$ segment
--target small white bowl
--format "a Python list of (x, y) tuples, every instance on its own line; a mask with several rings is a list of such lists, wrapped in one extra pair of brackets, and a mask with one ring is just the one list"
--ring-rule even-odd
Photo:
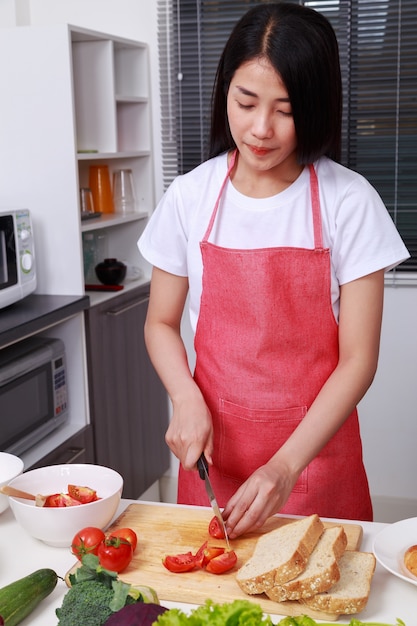
[[(24, 466), (22, 459), (12, 454), (4, 452), (0, 452), (0, 487), (8, 485), (10, 481), (22, 473)], [(4, 512), (9, 507), (9, 500), (7, 496), (0, 494), (0, 513)]]
[(87, 486), (95, 490), (100, 499), (94, 502), (77, 506), (57, 508), (51, 507), (37, 507), (33, 501), (10, 497), (10, 505), (17, 521), (27, 533), (49, 545), (57, 547), (69, 547), (75, 534), (85, 527), (92, 526), (104, 529), (112, 519), (120, 502), (123, 485), (123, 477), (112, 469), (97, 465), (83, 464), (66, 464), (43, 467), (25, 472), (10, 482), (10, 486), (34, 494), (50, 495), (56, 493), (68, 493), (68, 485)]

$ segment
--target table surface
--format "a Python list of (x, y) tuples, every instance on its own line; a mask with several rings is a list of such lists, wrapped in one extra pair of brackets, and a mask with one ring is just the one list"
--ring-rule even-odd
[[(62, 578), (74, 564), (74, 557), (68, 548), (54, 548), (30, 537), (16, 522), (10, 508), (0, 515), (0, 588), (40, 568), (50, 568), (55, 570)], [(366, 622), (382, 622), (388, 624), (395, 624), (398, 617), (408, 626), (415, 626), (417, 622), (417, 586), (400, 579), (388, 572), (377, 563), (369, 600), (366, 609), (357, 617)], [(59, 580), (56, 588), (20, 626), (56, 626), (58, 621), (55, 615), (55, 609), (60, 606), (67, 589), (65, 583)], [(372, 551), (374, 537), (388, 525), (380, 523), (356, 522), (362, 525), (364, 532), (361, 550)], [(175, 606), (187, 611), (194, 605), (168, 602), (164, 602), (164, 606), (171, 608)], [(122, 500), (115, 518), (133, 501), (129, 500)], [(348, 624), (351, 618), (341, 616), (338, 624)], [(160, 506), (175, 508), (175, 504), (161, 504)], [(282, 616), (273, 616), (273, 622), (277, 623)], [(355, 520), (343, 520), (347, 522)], [(158, 504), (153, 502), (148, 504)]]

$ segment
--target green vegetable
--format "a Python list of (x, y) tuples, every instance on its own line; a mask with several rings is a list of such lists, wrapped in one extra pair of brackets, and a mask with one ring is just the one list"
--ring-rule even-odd
[(16, 626), (36, 608), (40, 602), (50, 594), (56, 586), (58, 577), (54, 570), (46, 569), (40, 569), (8, 585), (0, 590), (0, 615), (3, 619), (5, 626)]
[(211, 626), (272, 626), (272, 622), (270, 616), (264, 616), (260, 606), (247, 600), (236, 600), (230, 603), (220, 604), (207, 600), (205, 604), (191, 611), (191, 615), (187, 615), (178, 609), (171, 609), (159, 616), (154, 625), (163, 626), (202, 626), (208, 624)]
[[(341, 626), (336, 623), (323, 622), (317, 623), (313, 618), (303, 615), (305, 616), (293, 617), (286, 617), (280, 620), (276, 626)], [(347, 626), (406, 626), (403, 621), (397, 618), (396, 625), (371, 622), (363, 622), (356, 618), (352, 618)]]
[[(247, 600), (236, 600), (230, 603), (217, 604), (208, 599), (205, 604), (191, 611), (189, 615), (178, 609), (171, 609), (160, 615), (154, 623), (154, 626), (266, 626), (274, 626), (270, 616), (265, 616), (260, 606)], [(335, 623), (329, 623), (317, 622), (309, 616), (304, 615), (297, 617), (284, 617), (275, 626), (339, 626)], [(352, 618), (348, 626), (405, 626), (404, 622), (398, 619), (395, 625), (365, 622)]]
[(75, 572), (68, 577), (71, 587), (66, 594), (61, 607), (56, 609), (56, 614), (59, 620), (58, 626), (102, 626), (111, 615), (127, 605), (137, 602), (148, 602), (159, 603), (156, 592), (149, 587), (134, 587), (118, 579), (117, 573), (105, 569), (100, 566), (98, 557), (92, 554), (85, 554), (82, 559), (82, 564)]

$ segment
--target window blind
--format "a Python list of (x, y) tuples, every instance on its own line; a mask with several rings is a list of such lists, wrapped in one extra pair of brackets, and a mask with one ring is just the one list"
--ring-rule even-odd
[[(293, 0), (321, 12), (332, 22), (339, 41), (344, 97), (342, 145), (342, 163), (365, 176), (380, 193), (412, 256), (410, 260), (402, 264), (396, 271), (417, 271), (417, 47), (414, 42), (417, 29), (417, 3), (412, 0)], [(207, 158), (211, 95), (218, 59), (233, 26), (246, 10), (262, 0), (158, 0), (158, 36), (160, 60), (163, 157), (163, 174), (166, 187), (177, 174), (188, 171)]]

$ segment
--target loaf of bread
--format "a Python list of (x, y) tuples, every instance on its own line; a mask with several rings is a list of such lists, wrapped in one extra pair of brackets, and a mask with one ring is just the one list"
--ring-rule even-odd
[(343, 526), (334, 526), (324, 530), (308, 561), (307, 565), (303, 572), (294, 578), (281, 584), (276, 584), (265, 592), (274, 601), (281, 602), (287, 600), (298, 600), (302, 598), (306, 598), (325, 591), (329, 589), (339, 580), (340, 576), (338, 561), (344, 553), (347, 543), (347, 537)]
[(417, 544), (409, 547), (406, 551), (404, 555), (404, 563), (408, 571), (417, 577)]
[(275, 586), (286, 582), (294, 578), (305, 570), (310, 556), (324, 530), (324, 526), (318, 515), (315, 514), (284, 525), (260, 537), (257, 542), (253, 555), (237, 572), (236, 581), (244, 592), (251, 595), (265, 592)]
[(309, 598), (302, 599), (301, 602), (313, 609), (325, 612), (337, 614), (353, 614), (358, 613), (364, 609), (367, 603), (370, 591), (370, 587), (375, 568), (376, 562), (374, 555), (370, 553), (346, 550), (339, 561), (340, 579), (327, 592), (317, 594)]

